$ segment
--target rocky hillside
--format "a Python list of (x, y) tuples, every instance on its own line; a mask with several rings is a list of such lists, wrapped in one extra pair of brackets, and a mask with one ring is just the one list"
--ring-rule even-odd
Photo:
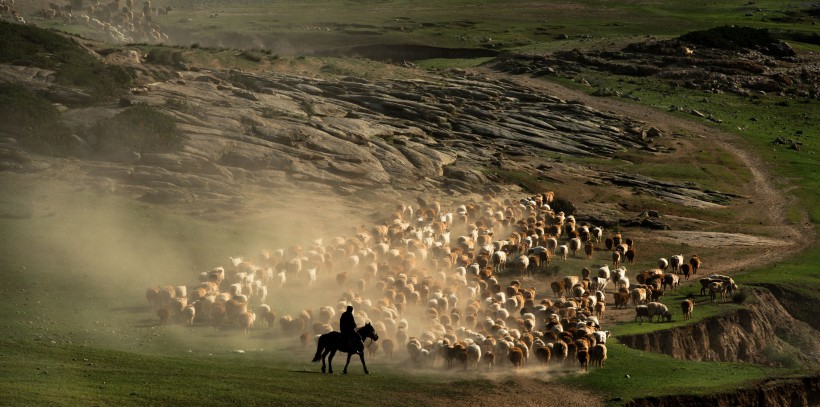
[[(671, 150), (655, 142), (664, 134), (651, 125), (543, 94), (515, 83), (453, 71), (438, 75), (412, 70), (412, 79), (367, 79), (335, 75), (301, 75), (271, 71), (249, 72), (165, 63), (135, 47), (109, 48), (74, 39), (72, 44), (95, 60), (121, 67), (135, 77), (130, 89), (113, 102), (65, 81), (59, 67), (9, 63), (0, 65), (0, 82), (19, 84), (58, 107), (67, 155), (72, 159), (60, 165), (76, 166), (95, 187), (118, 190), (150, 202), (235, 210), (245, 207), (250, 191), (310, 191), (368, 198), (424, 192), (439, 195), (514, 191), (527, 182), (575, 182), (629, 187), (677, 203), (698, 208), (719, 207), (732, 196), (702, 189), (695, 183), (660, 182), (650, 178), (600, 171), (557, 160), (545, 160), (549, 156), (608, 158), (618, 152), (631, 151), (655, 155), (668, 154)], [(153, 117), (171, 118), (179, 141), (162, 147), (127, 141), (122, 125), (112, 126), (148, 107)], [(2, 127), (3, 168), (21, 171), (41, 169), (55, 163), (28, 154), (19, 128)], [(617, 213), (599, 221), (612, 224), (619, 218)], [(139, 126), (153, 125), (143, 118)], [(161, 133), (147, 128), (143, 133)]]

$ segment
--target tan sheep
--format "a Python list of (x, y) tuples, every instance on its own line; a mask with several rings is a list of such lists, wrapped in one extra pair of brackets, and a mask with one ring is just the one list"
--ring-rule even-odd
[(607, 358), (607, 349), (605, 345), (601, 344), (596, 344), (590, 351), (590, 359), (593, 366), (601, 367), (602, 368)]
[(249, 330), (253, 327), (256, 317), (255, 313), (252, 311), (246, 311), (239, 315), (238, 319), (240, 328), (243, 330), (245, 336), (249, 336)]

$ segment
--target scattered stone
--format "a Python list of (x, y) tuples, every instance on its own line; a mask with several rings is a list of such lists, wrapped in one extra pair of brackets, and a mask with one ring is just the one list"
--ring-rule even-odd
[(655, 127), (650, 127), (646, 132), (646, 136), (650, 138), (654, 138), (661, 137), (663, 133), (661, 133), (663, 132)]

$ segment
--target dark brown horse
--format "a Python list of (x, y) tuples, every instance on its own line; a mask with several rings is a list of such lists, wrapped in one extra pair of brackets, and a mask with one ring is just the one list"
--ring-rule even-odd
[(359, 354), (364, 370), (365, 374), (369, 374), (364, 357), (364, 340), (368, 338), (374, 341), (378, 341), (378, 336), (370, 322), (355, 330), (362, 340), (353, 342), (353, 350), (347, 340), (340, 332), (335, 331), (324, 334), (319, 337), (316, 353), (312, 361), (317, 363), (321, 358), (322, 364), (322, 373), (326, 371), (325, 357), (329, 354), (327, 365), (329, 373), (333, 374), (332, 364), (332, 360), (336, 352), (339, 351), (347, 353), (347, 361), (344, 368), (343, 373), (347, 374), (347, 369), (353, 354)]

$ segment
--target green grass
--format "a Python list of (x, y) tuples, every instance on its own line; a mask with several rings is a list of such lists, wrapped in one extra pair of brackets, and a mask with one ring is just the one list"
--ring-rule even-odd
[[(783, 16), (789, 7), (778, 0), (761, 0), (749, 5), (744, 2), (718, 2), (708, 3), (692, 0), (669, 2), (634, 0), (623, 2), (603, 2), (590, 0), (530, 2), (481, 0), (477, 1), (456, 0), (447, 2), (394, 0), (374, 2), (303, 2), (294, 0), (255, 2), (224, 1), (217, 10), (203, 9), (200, 3), (176, 0), (159, 0), (157, 6), (172, 5), (176, 10), (160, 20), (159, 24), (184, 30), (201, 45), (222, 45), (235, 48), (266, 48), (280, 54), (296, 54), (362, 45), (385, 44), (421, 44), (448, 47), (480, 47), (491, 46), (501, 49), (548, 49), (581, 47), (596, 43), (606, 44), (648, 34), (663, 37), (730, 24), (808, 34), (814, 31), (809, 24), (788, 24), (772, 20)], [(182, 15), (192, 18), (192, 22), (178, 22)], [(754, 17), (746, 17), (746, 11), (754, 11)], [(78, 26), (64, 26), (70, 30), (79, 30)], [(558, 39), (563, 34), (569, 36), (568, 40)], [(210, 17), (216, 10), (218, 17)]]
[(491, 57), (486, 57), (485, 58), (457, 59), (440, 58), (416, 61), (416, 63), (419, 67), (429, 69), (467, 68), (470, 68), (479, 66), (495, 59)]
[[(264, 350), (243, 353), (217, 352), (206, 354), (181, 352), (177, 355), (144, 355), (73, 345), (63, 345), (39, 342), (11, 341), (4, 338), (0, 343), (4, 362), (0, 370), (6, 379), (0, 385), (5, 405), (59, 404), (64, 405), (268, 405), (287, 406), (310, 405), (368, 405), (403, 406), (418, 403), (423, 395), (455, 399), (462, 398), (488, 382), (483, 380), (463, 381), (453, 386), (454, 379), (431, 376), (379, 371), (379, 362), (371, 363), (372, 375), (363, 378), (360, 364), (351, 362), (350, 374), (330, 376), (319, 374), (317, 365), (308, 363), (310, 356), (300, 350)], [(415, 396), (406, 394), (409, 386), (419, 393)], [(336, 358), (336, 367), (341, 371), (343, 359)]]
[(603, 369), (590, 367), (590, 374), (565, 376), (557, 379), (561, 382), (578, 386), (599, 393), (603, 393), (606, 400), (620, 398), (617, 404), (638, 398), (651, 397), (678, 394), (694, 394), (701, 395), (722, 392), (751, 385), (756, 382), (767, 378), (791, 374), (796, 371), (785, 369), (777, 369), (749, 364), (688, 361), (675, 359), (669, 356), (634, 350), (611, 340), (607, 342), (608, 358)]
[[(691, 286), (684, 286), (677, 290), (666, 290), (658, 300), (668, 307), (673, 316), (672, 321), (648, 322), (634, 321), (634, 312), (630, 314), (631, 319), (625, 322), (620, 322), (607, 329), (615, 336), (642, 334), (663, 329), (669, 329), (700, 322), (707, 318), (719, 315), (742, 308), (741, 305), (730, 303), (711, 303), (708, 296), (700, 296), (700, 285), (695, 279), (695, 284)], [(694, 295), (695, 305), (691, 319), (684, 322), (681, 312), (680, 303), (690, 293)], [(629, 309), (635, 308), (630, 301)]]

